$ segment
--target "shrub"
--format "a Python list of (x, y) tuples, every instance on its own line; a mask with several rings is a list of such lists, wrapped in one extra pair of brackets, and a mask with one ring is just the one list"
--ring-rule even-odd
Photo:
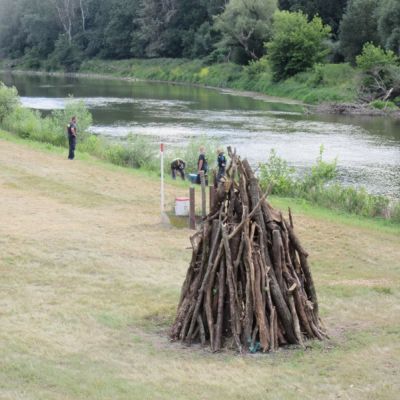
[(264, 190), (272, 183), (272, 193), (277, 195), (300, 198), (321, 206), (369, 217), (382, 217), (389, 218), (394, 221), (399, 222), (400, 218), (400, 203), (395, 203), (391, 206), (388, 197), (368, 194), (364, 188), (357, 189), (352, 187), (344, 187), (333, 181), (337, 175), (337, 161), (327, 162), (323, 160), (323, 148), (321, 145), (320, 154), (315, 165), (308, 169), (302, 176), (296, 175), (294, 169), (288, 166), (287, 162), (278, 157), (275, 151), (271, 151), (268, 161), (260, 166), (260, 184)]
[(363, 46), (362, 53), (356, 57), (356, 63), (359, 68), (367, 72), (377, 68), (381, 68), (388, 65), (392, 65), (397, 63), (398, 59), (393, 51), (390, 50), (386, 51), (380, 47), (376, 46), (372, 43), (368, 42)]
[(379, 47), (374, 46), (372, 43), (366, 43), (363, 48), (361, 55), (356, 57), (357, 66), (362, 70), (362, 83), (360, 95), (365, 100), (369, 101), (381, 98), (385, 100), (390, 100), (396, 97), (400, 91), (400, 67), (397, 65), (399, 60), (392, 51), (386, 51)]
[(374, 108), (382, 110), (389, 109), (396, 109), (398, 108), (396, 104), (394, 102), (388, 101), (379, 100), (375, 100), (371, 102), (370, 105), (371, 106)]
[(260, 164), (260, 179), (262, 186), (266, 189), (268, 185), (272, 185), (272, 193), (283, 195), (290, 195), (294, 193), (295, 182), (293, 176), (295, 170), (293, 167), (289, 167), (287, 162), (281, 158), (277, 156), (276, 152), (273, 148), (270, 153), (268, 161), (264, 164)]
[(67, 125), (71, 119), (72, 116), (76, 116), (77, 120), (78, 134), (78, 141), (80, 142), (84, 141), (89, 134), (88, 129), (92, 123), (92, 116), (85, 104), (82, 100), (75, 100), (71, 97), (67, 102), (65, 108), (60, 110), (54, 110), (51, 114), (51, 118), (53, 122), (58, 134), (66, 136), (67, 130)]
[(70, 42), (65, 35), (61, 35), (55, 43), (55, 47), (53, 52), (49, 57), (47, 67), (50, 69), (62, 69), (68, 72), (73, 72), (78, 70), (82, 62), (83, 58), (83, 53), (79, 48), (74, 42)]
[(66, 146), (66, 135), (61, 131), (50, 117), (42, 118), (39, 112), (35, 110), (25, 109), (27, 108), (18, 107), (3, 120), (3, 125), (6, 129), (16, 133), (18, 135), (23, 138), (49, 143), (58, 146)]
[(348, 0), (346, 10), (341, 21), (340, 26), (339, 41), (340, 39), (340, 50), (347, 61), (354, 63), (356, 57), (362, 50), (363, 45), (368, 42), (378, 44), (380, 40), (377, 29), (377, 11), (380, 0)]
[(279, 11), (274, 14), (273, 33), (273, 38), (267, 45), (268, 55), (273, 73), (274, 79), (277, 81), (285, 79), (298, 73), (306, 70), (311, 67), (316, 63), (322, 61), (328, 52), (325, 40), (328, 36), (331, 28), (323, 25), (322, 21), (319, 17), (315, 17), (308, 23), (307, 16), (300, 12)]
[(4, 83), (0, 82), (0, 124), (4, 119), (4, 118), (14, 110), (20, 103), (17, 90), (15, 87), (7, 87)]

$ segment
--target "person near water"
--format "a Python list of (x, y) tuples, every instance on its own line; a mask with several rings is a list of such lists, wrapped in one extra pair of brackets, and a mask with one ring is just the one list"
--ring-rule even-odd
[(73, 116), (70, 122), (67, 126), (68, 135), (69, 149), (69, 153), (68, 158), (69, 160), (73, 160), (75, 156), (75, 152), (77, 135), (77, 120), (75, 116)]
[(185, 161), (179, 158), (175, 158), (171, 163), (171, 171), (172, 177), (175, 181), (177, 174), (181, 176), (182, 180), (185, 180), (185, 169), (186, 165)]
[(216, 176), (217, 183), (220, 183), (222, 178), (225, 176), (226, 166), (226, 158), (225, 156), (222, 148), (221, 148), (217, 150), (218, 157), (217, 160), (218, 165), (218, 169), (217, 178)]
[(201, 183), (200, 174), (203, 170), (205, 178), (206, 184), (207, 186), (208, 184), (208, 175), (207, 177), (208, 169), (208, 162), (206, 157), (205, 148), (204, 146), (200, 146), (199, 150), (198, 167), (197, 183), (199, 184)]

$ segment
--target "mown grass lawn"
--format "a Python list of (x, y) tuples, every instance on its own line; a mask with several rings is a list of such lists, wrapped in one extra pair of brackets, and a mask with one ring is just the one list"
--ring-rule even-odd
[[(101, 163), (83, 155), (73, 162), (67, 161), (65, 151), (38, 144), (26, 144), (2, 135), (0, 143), (0, 399), (340, 399), (397, 399), (400, 389), (400, 228), (303, 206), (285, 199), (272, 199), (273, 203), (284, 209), (291, 203), (294, 213), (296, 230), (310, 254), (322, 316), (331, 338), (324, 342), (311, 342), (306, 350), (296, 349), (282, 350), (274, 354), (239, 355), (228, 351), (215, 355), (197, 346), (190, 348), (168, 342), (167, 331), (172, 321), (190, 256), (188, 230), (161, 225), (159, 213), (158, 182), (145, 174)], [(167, 203), (172, 204), (174, 196), (186, 194), (185, 187), (167, 185)]]

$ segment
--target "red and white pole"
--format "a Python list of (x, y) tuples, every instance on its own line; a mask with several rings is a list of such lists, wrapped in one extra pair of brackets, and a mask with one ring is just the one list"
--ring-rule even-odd
[(161, 215), (163, 215), (164, 211), (164, 144), (162, 143), (160, 143), (160, 153), (161, 173), (161, 205), (160, 203), (161, 209)]

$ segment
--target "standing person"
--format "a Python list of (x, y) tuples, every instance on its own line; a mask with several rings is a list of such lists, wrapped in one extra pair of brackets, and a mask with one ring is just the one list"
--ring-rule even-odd
[(181, 176), (182, 180), (185, 180), (185, 168), (186, 164), (185, 161), (179, 158), (175, 159), (171, 162), (171, 171), (172, 177), (175, 181), (176, 177), (177, 173), (178, 174)]
[(201, 183), (200, 176), (200, 172), (203, 171), (204, 173), (206, 185), (208, 185), (208, 179), (207, 175), (208, 169), (208, 164), (205, 152), (205, 147), (201, 145), (199, 149), (198, 168), (197, 183), (199, 184)]
[(222, 148), (219, 148), (217, 151), (218, 156), (217, 161), (218, 165), (217, 182), (218, 183), (220, 183), (222, 178), (225, 176), (226, 166), (226, 158), (225, 156)]
[(73, 160), (75, 156), (75, 152), (77, 133), (77, 128), (76, 124), (77, 120), (75, 116), (73, 116), (70, 122), (67, 126), (68, 133), (69, 151), (68, 160)]

